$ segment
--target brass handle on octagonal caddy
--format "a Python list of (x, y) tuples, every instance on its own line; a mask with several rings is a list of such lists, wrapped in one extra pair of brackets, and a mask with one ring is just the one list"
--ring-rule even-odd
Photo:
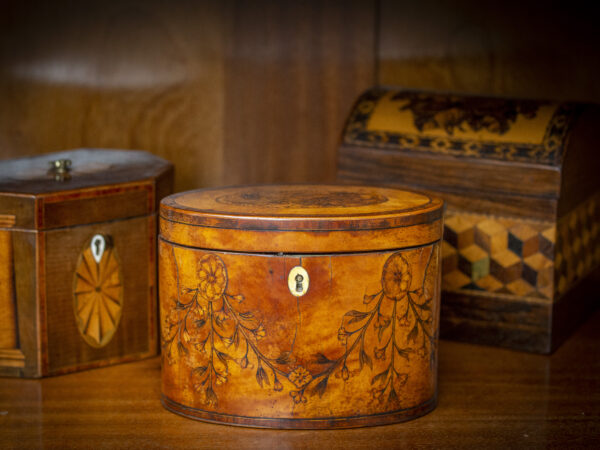
[(49, 163), (50, 165), (49, 174), (53, 175), (56, 181), (64, 181), (70, 179), (70, 175), (69, 173), (71, 169), (72, 162), (68, 159), (57, 159), (59, 160), (50, 161)]

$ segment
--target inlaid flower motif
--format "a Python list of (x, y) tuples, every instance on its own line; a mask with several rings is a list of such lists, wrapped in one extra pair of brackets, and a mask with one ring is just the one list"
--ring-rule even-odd
[(374, 355), (376, 359), (381, 360), (385, 360), (386, 358), (386, 352), (387, 348), (386, 347), (382, 348), (375, 347), (374, 350)]
[(346, 345), (349, 334), (343, 327), (340, 327), (338, 331), (338, 339), (341, 343), (342, 345)]
[(408, 315), (398, 318), (398, 322), (399, 326), (403, 327), (407, 327), (411, 326), (411, 322), (408, 317)]
[(275, 376), (274, 380), (274, 384), (273, 389), (276, 391), (282, 391), (283, 387), (282, 383), (280, 382), (276, 376)]
[(410, 287), (412, 277), (409, 264), (403, 255), (399, 253), (396, 253), (389, 258), (384, 265), (382, 277), (382, 283), (384, 292), (387, 297), (393, 300), (398, 301), (405, 298)]
[(202, 322), (206, 320), (206, 311), (200, 305), (199, 307), (191, 309), (189, 313), (189, 319), (194, 323), (197, 325)]
[[(400, 372), (404, 360), (409, 361), (409, 355), (415, 353), (424, 357), (434, 351), (435, 337), (429, 329), (431, 325), (431, 297), (425, 294), (430, 290), (427, 275), (437, 267), (437, 256), (432, 260), (436, 247), (431, 247), (422, 281), (412, 286), (411, 268), (406, 257), (400, 251), (388, 257), (382, 268), (380, 290), (374, 294), (366, 293), (361, 301), (367, 310), (353, 309), (346, 313), (338, 330), (338, 339), (346, 351), (336, 359), (321, 353), (314, 354), (314, 361), (321, 367), (313, 373), (301, 365), (297, 365), (295, 357), (273, 359), (265, 355), (262, 341), (268, 334), (261, 316), (240, 306), (244, 295), (228, 293), (228, 273), (223, 261), (218, 255), (206, 254), (196, 261), (197, 283), (195, 288), (184, 287), (172, 301), (173, 307), (164, 320), (169, 335), (163, 338), (163, 351), (168, 363), (172, 362), (174, 349), (192, 365), (192, 383), (203, 404), (214, 408), (218, 405), (217, 388), (229, 382), (229, 363), (235, 363), (242, 369), (256, 369), (256, 381), (261, 388), (270, 388), (276, 392), (284, 391), (287, 382), (294, 387), (288, 393), (295, 404), (307, 403), (307, 396), (322, 397), (328, 388), (328, 381), (333, 376), (347, 382), (367, 368), (377, 371), (377, 366), (388, 364), (384, 370), (371, 376), (374, 400), (387, 401), (389, 408), (398, 408), (398, 397), (409, 376)], [(375, 334), (377, 341), (371, 354), (365, 343), (365, 337)], [(177, 326), (176, 333), (170, 332), (175, 321)], [(420, 350), (414, 349), (423, 340)]]
[(217, 396), (212, 388), (213, 387), (210, 387), (206, 389), (205, 394), (205, 402), (207, 406), (217, 406), (218, 402)]
[(398, 375), (397, 380), (397, 385), (399, 386), (403, 386), (407, 383), (408, 379), (408, 374), (406, 373), (402, 373)]
[(179, 321), (179, 315), (177, 309), (173, 309), (163, 316), (163, 325), (162, 329), (165, 336), (169, 336), (172, 329), (176, 327)]
[(198, 276), (198, 288), (202, 296), (207, 300), (211, 302), (215, 301), (221, 298), (226, 288), (227, 282), (227, 274), (225, 266), (221, 258), (213, 254), (207, 254), (199, 261)]
[(296, 368), (289, 373), (288, 377), (289, 381), (293, 383), (296, 387), (300, 388), (305, 385), (309, 383), (312, 379), (312, 375), (305, 368), (301, 366), (297, 366)]
[(303, 403), (307, 403), (307, 400), (302, 390), (298, 391), (296, 391), (292, 390), (291, 392), (290, 390), (290, 395), (292, 398), (294, 403), (297, 404)]
[(343, 380), (346, 381), (348, 380), (350, 376), (348, 367), (344, 364), (343, 369), (342, 367), (341, 375)]
[(255, 338), (258, 340), (260, 340), (266, 336), (266, 332), (262, 324), (260, 324), (257, 328), (254, 333)]

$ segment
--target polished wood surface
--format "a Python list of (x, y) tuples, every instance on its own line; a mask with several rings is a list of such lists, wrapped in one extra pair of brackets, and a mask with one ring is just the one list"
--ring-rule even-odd
[(377, 69), (379, 84), (436, 90), (529, 98), (590, 101), (600, 102), (600, 88), (597, 82), (597, 74), (600, 69), (600, 53), (597, 45), (598, 37), (598, 5), (575, 2), (552, 5), (545, 2), (509, 0), (501, 2), (483, 2), (476, 0), (401, 2), (393, 0), (380, 0), (379, 5)]
[[(184, 415), (219, 422), (243, 424), (271, 428), (343, 428), (405, 421), (430, 411), (436, 405), (437, 331), (439, 322), (440, 250), (439, 243), (408, 249), (351, 254), (291, 255), (241, 254), (183, 247), (161, 241), (159, 247), (159, 289), (163, 358), (162, 391), (169, 408)], [(307, 281), (298, 288), (293, 278), (299, 267), (303, 270), (300, 281)], [(297, 288), (302, 294), (296, 297)]]
[[(155, 212), (162, 195), (170, 194), (173, 184), (173, 167), (171, 163), (147, 152), (97, 149), (79, 149), (23, 158), (0, 161), (0, 211), (7, 217), (13, 217), (13, 224), (0, 222), (0, 227), (40, 230), (74, 226), (146, 215)], [(59, 160), (71, 160), (70, 169), (56, 180), (57, 174), (50, 170), (50, 163)]]
[[(43, 273), (48, 283), (43, 288), (43, 306), (45, 310), (42, 376), (78, 370), (82, 367), (92, 367), (156, 355), (158, 334), (156, 329), (157, 311), (155, 261), (152, 257), (156, 243), (156, 215), (149, 215), (135, 218), (48, 231), (43, 234), (45, 243)], [(117, 310), (111, 311), (116, 324), (97, 323), (105, 311), (102, 302), (93, 297), (87, 299), (92, 309), (88, 311), (79, 302), (76, 293), (84, 291), (112, 296), (111, 302), (119, 305), (117, 320)], [(80, 259), (89, 251), (91, 237), (100, 234), (113, 241), (97, 264), (92, 258), (87, 259), (85, 269), (81, 270)], [(104, 269), (111, 255), (116, 255), (112, 272)], [(112, 276), (116, 271), (120, 275), (115, 280)], [(97, 333), (98, 341), (94, 342), (93, 336)]]
[[(112, 150), (85, 149), (0, 162), (0, 210), (4, 213), (0, 228), (0, 258), (3, 264), (0, 280), (2, 284), (0, 352), (0, 374), (25, 377), (39, 377), (151, 356), (157, 354), (156, 249), (157, 196), (171, 193), (173, 168), (170, 163), (149, 153)], [(71, 170), (57, 179), (57, 172), (49, 172), (49, 162), (58, 159), (71, 161)], [(102, 249), (92, 256), (93, 237), (100, 237)]]
[(593, 8), (575, 3), (557, 6), (513, 1), (489, 4), (477, 0), (404, 2), (386, 1), (291, 2), (181, 1), (173, 5), (155, 0), (144, 1), (28, 2), (8, 1), (0, 4), (0, 159), (86, 146), (145, 149), (173, 161), (177, 169), (176, 190), (245, 183), (298, 182), (327, 182), (335, 179), (335, 153), (344, 120), (357, 94), (375, 84), (524, 97), (600, 101), (600, 89), (596, 80), (600, 62)]
[[(481, 213), (492, 211), (496, 214), (534, 218), (540, 220), (552, 220), (556, 217), (557, 203), (556, 196), (559, 189), (560, 177), (556, 170), (542, 167), (519, 165), (509, 166), (505, 163), (486, 161), (477, 165), (477, 170), (473, 170), (473, 161), (446, 156), (430, 155), (416, 155), (382, 149), (345, 145), (339, 153), (338, 160), (339, 166), (338, 177), (340, 181), (351, 183), (381, 184), (387, 186), (393, 186), (416, 189), (434, 196), (442, 196), (448, 204), (456, 208)], [(528, 189), (531, 195), (521, 195)], [(515, 179), (508, 179), (507, 172)], [(517, 182), (513, 180), (527, 180), (527, 182)]]
[(6, 230), (0, 230), (0, 349), (11, 349), (16, 348), (17, 342), (17, 327), (14, 290), (13, 259), (13, 245), (10, 231)]
[(180, 414), (212, 421), (272, 428), (344, 428), (404, 421), (426, 413), (435, 407), (440, 283), (440, 243), (442, 236), (443, 201), (410, 191), (363, 186), (317, 185), (265, 185), (188, 191), (164, 198), (160, 208), (159, 287), (163, 365), (162, 382), (164, 405)]
[[(93, 148), (82, 148), (74, 150), (63, 151), (23, 158), (19, 158), (0, 161), (0, 193), (28, 194), (33, 195), (48, 195), (68, 191), (79, 191), (105, 185), (122, 184), (153, 179), (164, 174), (171, 174), (173, 170), (171, 163), (148, 152), (140, 151)], [(67, 162), (63, 174), (57, 172), (53, 164), (58, 161)]]
[(341, 128), (354, 97), (375, 82), (375, 1), (296, 2), (183, 1), (172, 4), (156, 0), (113, 2), (95, 0), (82, 3), (59, 1), (49, 5), (42, 2), (2, 2), (0, 12), (0, 159), (79, 147), (145, 149), (174, 162), (177, 170), (176, 190), (231, 184), (265, 182), (332, 181), (335, 175), (335, 154)]
[(414, 448), (418, 446), (436, 448), (597, 448), (600, 438), (600, 357), (597, 343), (600, 338), (600, 312), (598, 312), (552, 356), (534, 355), (487, 347), (444, 341), (440, 343), (439, 389), (438, 406), (433, 412), (419, 419), (401, 424), (350, 430), (322, 431), (279, 431), (239, 428), (201, 423), (183, 418), (167, 411), (160, 404), (160, 371), (159, 358), (41, 380), (0, 379), (0, 446), (7, 448), (75, 447), (118, 448), (147, 447), (244, 448)]
[(182, 245), (208, 249), (266, 253), (324, 253), (385, 250), (418, 246), (437, 241), (442, 233), (443, 202), (437, 198), (405, 190), (359, 186), (321, 185), (265, 185), (257, 186), (220, 188), (184, 192), (167, 197), (161, 203), (159, 226), (162, 239)]

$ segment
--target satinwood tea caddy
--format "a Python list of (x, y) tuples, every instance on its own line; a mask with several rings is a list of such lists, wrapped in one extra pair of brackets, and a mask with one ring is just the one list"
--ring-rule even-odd
[(190, 191), (169, 196), (161, 202), (159, 224), (159, 287), (162, 357), (162, 402), (167, 409), (188, 417), (214, 422), (259, 427), (286, 428), (341, 428), (392, 423), (411, 419), (431, 411), (436, 405), (437, 352), (440, 292), (440, 241), (442, 237), (443, 201), (423, 194), (386, 188), (325, 185), (287, 185), (238, 187)]

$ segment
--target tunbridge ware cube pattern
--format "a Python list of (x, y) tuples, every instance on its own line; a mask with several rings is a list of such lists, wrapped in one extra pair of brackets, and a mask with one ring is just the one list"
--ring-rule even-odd
[(556, 231), (555, 226), (549, 223), (539, 223), (491, 217), (482, 215), (449, 212), (446, 217), (445, 224), (443, 254), (443, 288), (448, 291), (468, 290), (529, 297), (552, 299), (554, 286), (554, 244)]
[(348, 118), (339, 152), (338, 180), (350, 183), (380, 184), (422, 190), (445, 199), (447, 206), (442, 260), (444, 296), (442, 307), (441, 334), (446, 337), (546, 353), (556, 348), (597, 303), (600, 293), (600, 262), (598, 255), (598, 198), (600, 190), (597, 138), (600, 121), (600, 108), (596, 105), (468, 96), (387, 88), (372, 88), (359, 97)]
[(452, 211), (447, 212), (445, 221), (444, 240), (442, 247), (443, 288), (446, 292), (469, 293), (473, 295), (491, 293), (520, 299), (526, 298), (552, 301), (586, 278), (600, 263), (600, 196), (596, 195), (577, 207), (559, 221), (557, 226), (550, 222), (519, 220)]
[(600, 264), (600, 194), (576, 208), (558, 223), (557, 244), (555, 260), (556, 293), (560, 295), (568, 291), (570, 287), (585, 278), (587, 274)]

